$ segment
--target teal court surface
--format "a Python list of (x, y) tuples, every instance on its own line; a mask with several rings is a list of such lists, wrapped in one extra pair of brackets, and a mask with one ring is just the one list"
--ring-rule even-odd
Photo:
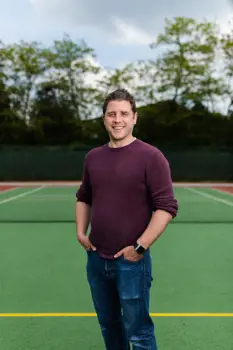
[[(103, 350), (104, 346), (91, 299), (85, 273), (86, 253), (76, 241), (75, 222), (75, 194), (79, 184), (69, 183), (2, 183), (0, 187), (0, 350)], [(233, 350), (233, 190), (233, 185), (197, 184), (174, 184), (175, 193), (179, 203), (179, 214), (168, 227), (165, 232), (152, 248), (153, 270), (153, 284), (151, 294), (151, 314), (155, 323), (158, 346), (162, 350)]]

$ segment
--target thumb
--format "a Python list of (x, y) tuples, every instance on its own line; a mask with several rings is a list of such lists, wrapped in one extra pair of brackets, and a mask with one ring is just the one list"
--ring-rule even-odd
[(122, 249), (122, 250), (115, 254), (114, 257), (114, 258), (118, 258), (119, 257), (124, 253), (124, 249)]
[(91, 245), (91, 249), (94, 251), (96, 251), (96, 247), (92, 244)]

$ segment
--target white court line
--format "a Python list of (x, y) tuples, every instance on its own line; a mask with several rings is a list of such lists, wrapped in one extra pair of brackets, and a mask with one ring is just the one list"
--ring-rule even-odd
[(213, 200), (233, 207), (233, 202), (231, 202), (227, 200), (214, 196), (198, 190), (197, 189), (189, 188), (185, 188), (188, 190), (192, 192), (203, 196), (204, 197), (209, 198)]
[(24, 197), (33, 193), (37, 192), (45, 187), (43, 186), (41, 186), (41, 187), (27, 191), (12, 197), (5, 199), (0, 201), (0, 205), (6, 203), (17, 199), (20, 198)]

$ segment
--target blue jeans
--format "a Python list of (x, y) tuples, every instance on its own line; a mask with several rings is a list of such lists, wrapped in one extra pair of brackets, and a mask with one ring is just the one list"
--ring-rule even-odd
[(89, 251), (87, 262), (87, 278), (90, 286), (91, 294), (105, 344), (106, 350), (130, 350), (130, 342), (135, 350), (157, 350), (156, 340), (154, 333), (154, 325), (149, 313), (149, 292), (151, 285), (152, 278), (151, 269), (151, 259), (149, 250), (139, 262), (131, 262), (127, 260), (122, 256), (115, 260), (107, 260), (100, 257), (97, 252)]

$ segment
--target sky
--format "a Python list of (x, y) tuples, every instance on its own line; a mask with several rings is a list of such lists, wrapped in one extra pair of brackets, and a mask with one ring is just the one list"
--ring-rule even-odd
[(163, 0), (159, 1), (151, 0), (120, 0), (116, 1), (104, 0), (0, 0), (0, 39), (5, 43), (19, 42), (20, 40), (29, 41), (37, 40), (46, 45), (52, 44), (53, 40), (62, 39), (64, 33), (68, 33), (74, 41), (84, 39), (90, 47), (94, 49), (97, 56), (97, 62), (102, 66), (113, 68), (121, 67), (130, 62), (142, 59), (149, 59), (154, 57), (154, 52), (149, 46), (155, 39), (157, 35), (163, 31), (165, 17), (170, 19), (176, 16), (192, 17), (198, 20), (209, 19), (218, 23), (223, 30), (227, 30), (229, 21), (233, 14), (233, 0)]

